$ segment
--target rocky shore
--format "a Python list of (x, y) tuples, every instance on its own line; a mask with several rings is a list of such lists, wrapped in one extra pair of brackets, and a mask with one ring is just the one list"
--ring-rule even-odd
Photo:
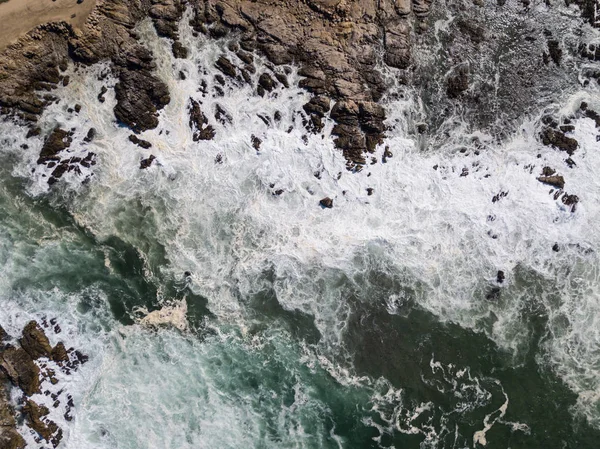
[[(12, 338), (0, 325), (0, 446), (4, 449), (23, 449), (27, 444), (17, 429), (22, 421), (30, 429), (36, 441), (50, 444), (56, 448), (63, 438), (63, 433), (56, 423), (46, 417), (51, 413), (47, 407), (32, 397), (43, 393), (46, 396), (51, 396), (54, 408), (58, 408), (62, 401), (66, 403), (64, 419), (71, 420), (71, 410), (74, 406), (72, 397), (62, 389), (57, 393), (52, 393), (48, 390), (41, 391), (45, 382), (55, 385), (59, 383), (55, 369), (61, 370), (64, 375), (69, 375), (87, 361), (87, 356), (72, 348), (67, 349), (61, 341), (52, 348), (44, 330), (36, 321), (31, 321), (24, 328), (19, 338)], [(41, 323), (47, 327), (53, 327), (55, 332), (60, 332), (60, 327), (53, 318), (49, 323), (44, 319)], [(15, 397), (14, 390), (18, 390), (20, 396), (16, 405), (11, 402), (11, 397)]]
[[(69, 59), (83, 65), (110, 60), (112, 72), (117, 76), (115, 118), (136, 133), (158, 126), (157, 112), (170, 102), (168, 87), (156, 76), (153, 55), (139, 40), (134, 28), (142, 19), (149, 17), (159, 35), (171, 39), (174, 57), (185, 58), (189, 51), (179, 42), (178, 25), (186, 6), (193, 9), (192, 25), (196, 32), (219, 38), (231, 34), (237, 38), (239, 45), (237, 54), (244, 64), (239, 66), (223, 57), (218, 66), (224, 75), (248, 80), (247, 72), (254, 72), (252, 53), (258, 51), (276, 65), (293, 63), (300, 66), (301, 86), (313, 94), (313, 98), (305, 107), (311, 129), (317, 131), (322, 128), (322, 119), (328, 112), (336, 123), (333, 133), (351, 168), (366, 164), (366, 156), (383, 140), (385, 112), (378, 102), (387, 88), (377, 68), (379, 63), (405, 70), (409, 65), (411, 32), (428, 14), (430, 1), (385, 0), (353, 2), (342, 0), (277, 1), (267, 0), (254, 1), (244, 0), (209, 1), (150, 0), (127, 2), (121, 0), (100, 0), (80, 30), (68, 23), (58, 22), (41, 25), (6, 49), (0, 59), (0, 111), (29, 124), (33, 136), (38, 132), (35, 123), (46, 106), (57, 99), (51, 94), (53, 88), (69, 81), (64, 75)], [(269, 92), (276, 84), (288, 85), (285, 77), (262, 74), (257, 87), (259, 93)], [(196, 133), (199, 139), (210, 137), (210, 129), (202, 131), (202, 124)]]
[[(87, 65), (107, 60), (116, 79), (114, 116), (117, 122), (131, 129), (134, 134), (132, 141), (147, 149), (151, 144), (134, 135), (158, 126), (158, 113), (171, 101), (168, 87), (157, 77), (155, 57), (139, 38), (135, 26), (148, 17), (159, 36), (170, 39), (174, 58), (187, 58), (189, 51), (181, 42), (178, 27), (186, 9), (191, 11), (190, 24), (196, 34), (203, 34), (211, 38), (231, 37), (229, 48), (235, 55), (235, 59), (222, 54), (214, 66), (222, 73), (215, 78), (223, 86), (227, 77), (238, 83), (253, 83), (251, 75), (255, 73), (254, 54), (265, 55), (275, 68), (292, 63), (299, 68), (300, 86), (313, 95), (304, 106), (305, 126), (308, 132), (321, 132), (326, 117), (335, 121), (332, 133), (336, 146), (344, 153), (348, 170), (359, 171), (374, 160), (371, 154), (384, 141), (386, 112), (380, 101), (389, 88), (379, 69), (394, 70), (396, 79), (427, 77), (410, 73), (415, 67), (411, 51), (420, 32), (425, 34), (432, 1), (428, 0), (137, 0), (98, 0), (83, 25), (77, 28), (64, 21), (40, 25), (6, 49), (0, 57), (0, 113), (14, 117), (30, 127), (30, 137), (41, 134), (36, 122), (46, 106), (58, 100), (51, 92), (56, 86), (69, 84), (69, 78), (65, 74), (69, 61)], [(37, 162), (55, 169), (47, 180), (52, 185), (66, 172), (95, 164), (95, 154), (74, 158), (61, 154), (71, 143), (67, 130), (55, 130), (44, 136), (45, 143)], [(449, 57), (455, 64), (440, 82), (447, 101), (468, 105), (478, 102), (476, 92), (470, 92), (472, 75), (468, 66), (460, 63), (460, 55)], [(188, 106), (190, 127), (195, 141), (214, 139), (215, 132), (200, 104), (191, 99)], [(480, 24), (460, 17), (454, 25), (457, 42), (464, 38), (476, 47), (486, 41), (488, 33)], [(275, 70), (259, 74), (256, 94), (267, 95), (279, 86), (289, 86), (285, 71)], [(574, 150), (567, 131), (546, 128), (539, 139), (545, 144), (564, 147), (570, 155)], [(547, 47), (539, 59), (558, 68), (564, 59), (562, 45), (556, 39), (548, 37)], [(585, 47), (581, 52), (595, 59), (595, 48)], [(103, 103), (108, 88), (104, 87), (97, 97)], [(426, 132), (427, 124), (417, 124), (418, 134)], [(581, 3), (580, 8), (585, 18), (587, 8)], [(383, 161), (392, 155), (387, 149)], [(485, 7), (478, 3), (471, 8)]]

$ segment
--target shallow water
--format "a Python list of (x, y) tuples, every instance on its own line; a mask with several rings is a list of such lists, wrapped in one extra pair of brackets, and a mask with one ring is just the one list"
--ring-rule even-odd
[[(301, 108), (310, 96), (297, 87), (296, 67), (289, 67), (292, 87), (260, 98), (249, 87), (227, 83), (222, 97), (213, 95), (214, 60), (227, 51), (227, 42), (193, 38), (183, 19), (182, 40), (192, 51), (188, 60), (173, 60), (167, 40), (157, 38), (148, 22), (139, 31), (156, 56), (160, 75), (169, 86), (172, 102), (162, 111), (159, 128), (141, 134), (154, 145), (146, 151), (128, 141), (129, 131), (113, 121), (114, 96), (110, 89), (103, 104), (96, 99), (102, 85), (113, 86), (114, 78), (98, 79), (107, 66), (70, 67), (70, 86), (57, 89), (60, 102), (49, 107), (41, 121), (42, 130), (75, 127), (73, 156), (95, 151), (99, 164), (80, 174), (69, 173), (49, 190), (47, 173), (36, 162), (43, 140), (24, 138), (26, 130), (10, 122), (2, 123), (0, 182), (0, 324), (15, 335), (30, 318), (57, 317), (63, 332), (49, 335), (53, 343), (63, 339), (90, 355), (90, 363), (64, 381), (75, 402), (74, 421), (66, 423), (59, 408), (50, 415), (65, 429), (64, 448), (281, 448), (378, 448), (556, 447), (595, 448), (600, 437), (600, 300), (598, 291), (600, 195), (597, 131), (591, 118), (576, 118), (574, 136), (579, 142), (573, 169), (564, 164), (565, 154), (538, 142), (542, 114), (551, 110), (560, 116), (574, 115), (584, 99), (594, 109), (600, 109), (597, 87), (571, 85), (560, 74), (555, 95), (519, 115), (505, 138), (462, 111), (454, 111), (427, 137), (414, 135), (414, 123), (430, 112), (419, 90), (396, 86), (386, 101), (391, 131), (386, 141), (394, 156), (382, 164), (383, 146), (373, 155), (380, 161), (356, 173), (347, 172), (341, 153), (334, 149), (329, 120), (322, 135), (307, 133), (302, 126)], [(213, 141), (193, 142), (186, 109), (190, 96), (200, 101), (217, 134)], [(535, 179), (547, 164), (564, 175), (567, 191), (581, 198), (575, 212), (548, 193), (550, 188)], [(148, 170), (139, 170), (139, 160), (153, 153), (158, 159)], [(212, 115), (218, 103), (231, 118), (220, 124)], [(499, 269), (506, 274), (498, 295), (490, 297)], [(92, 125), (99, 136), (89, 145), (81, 141)], [(318, 207), (323, 196), (334, 198), (332, 210)], [(263, 140), (259, 152), (252, 147), (252, 134)], [(66, 111), (76, 103), (83, 105), (79, 115)], [(258, 60), (256, 79), (268, 63)], [(199, 89), (203, 79), (208, 85), (205, 96)], [(157, 319), (164, 325), (156, 329), (148, 324)], [(509, 193), (493, 203), (492, 198), (503, 191)], [(31, 447), (38, 447), (25, 427)], [(393, 85), (395, 73), (385, 74)]]

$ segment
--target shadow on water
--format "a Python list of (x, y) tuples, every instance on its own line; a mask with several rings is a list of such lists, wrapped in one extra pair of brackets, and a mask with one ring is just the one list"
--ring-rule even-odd
[[(573, 416), (571, 408), (576, 403), (576, 395), (549, 369), (538, 364), (536, 360), (547, 332), (547, 317), (539, 307), (532, 306), (525, 314), (530, 337), (527, 353), (516, 364), (512, 355), (504, 352), (483, 333), (470, 331), (452, 323), (442, 323), (432, 314), (412, 304), (397, 314), (390, 314), (383, 301), (365, 302), (354, 298), (351, 302), (353, 311), (348, 324), (345, 342), (353, 357), (353, 364), (358, 374), (385, 378), (396, 388), (402, 389), (402, 400), (407, 411), (395, 411), (400, 421), (406, 419), (405, 429), (410, 425), (421, 429), (418, 435), (406, 435), (394, 429), (382, 438), (382, 445), (406, 448), (418, 448), (433, 427), (440, 442), (431, 447), (447, 448), (474, 447), (473, 434), (483, 428), (484, 419), (489, 413), (492, 420), (498, 416), (506, 394), (509, 402), (506, 414), (486, 434), (488, 448), (528, 449), (533, 448), (596, 448), (600, 439), (600, 431), (591, 427), (583, 420)], [(411, 413), (424, 403), (432, 403), (433, 407), (411, 420)], [(527, 425), (528, 431), (515, 430), (514, 422)]]

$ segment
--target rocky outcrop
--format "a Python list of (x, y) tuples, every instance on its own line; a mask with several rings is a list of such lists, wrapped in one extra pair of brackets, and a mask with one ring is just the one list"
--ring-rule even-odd
[[(22, 436), (17, 432), (16, 427), (15, 412), (9, 401), (8, 392), (4, 389), (0, 388), (0, 447), (7, 449), (23, 449), (26, 444)], [(0, 372), (0, 382), (5, 382)]]
[(49, 413), (49, 411), (47, 407), (38, 404), (30, 399), (29, 398), (23, 408), (23, 412), (28, 427), (35, 431), (39, 437), (49, 443), (52, 443), (53, 447), (57, 447), (62, 438), (62, 431), (55, 422), (46, 418)]
[[(385, 116), (382, 109), (371, 106), (380, 99), (386, 89), (382, 77), (374, 67), (381, 61), (395, 68), (406, 69), (410, 63), (410, 34), (411, 22), (421, 20), (427, 16), (431, 2), (427, 0), (410, 2), (405, 0), (369, 0), (357, 2), (338, 0), (314, 0), (286, 2), (267, 0), (208, 0), (195, 5), (195, 17), (192, 22), (198, 31), (218, 38), (234, 30), (240, 37), (240, 45), (245, 52), (259, 50), (275, 65), (293, 63), (300, 65), (301, 86), (320, 98), (330, 98), (341, 105), (337, 109), (348, 109), (343, 105), (352, 104), (364, 109), (367, 116), (372, 111), (374, 116), (352, 120), (352, 125), (336, 120), (349, 118), (345, 112), (333, 118), (337, 123), (335, 130), (337, 144), (349, 161), (349, 169), (365, 163), (364, 153), (371, 151), (381, 140), (384, 130), (381, 124)], [(313, 110), (310, 104), (306, 124), (309, 130), (319, 132), (322, 128), (323, 110)], [(265, 73), (260, 76), (258, 93), (262, 95), (274, 89), (280, 81)], [(223, 56), (216, 65), (225, 75), (235, 78), (239, 76), (239, 69)]]
[(208, 119), (201, 110), (199, 102), (191, 98), (190, 97), (188, 110), (189, 116), (189, 126), (193, 134), (193, 141), (210, 140), (214, 138), (215, 132), (213, 126), (208, 123)]
[(57, 23), (40, 26), (5, 51), (0, 60), (0, 106), (3, 113), (12, 113), (25, 120), (35, 122), (45, 107), (52, 99), (46, 95), (41, 94), (39, 90), (51, 90), (63, 80), (62, 72), (66, 70), (69, 57), (79, 63), (90, 64), (105, 60), (113, 61), (113, 69), (119, 80), (116, 88), (117, 104), (115, 111), (116, 118), (137, 132), (157, 126), (156, 112), (169, 102), (168, 88), (154, 74), (155, 65), (150, 51), (141, 45), (132, 29), (135, 24), (152, 12), (152, 18), (158, 31), (166, 35), (175, 36), (176, 26), (183, 10), (179, 1), (153, 1), (151, 6), (148, 2), (125, 2), (121, 0), (105, 0), (97, 5), (82, 30), (76, 33), (67, 23)]
[(42, 357), (49, 358), (53, 350), (46, 335), (37, 322), (31, 321), (24, 327), (22, 337), (19, 341), (23, 349), (30, 355), (32, 359), (37, 359)]
[[(375, 67), (382, 62), (396, 68), (405, 69), (410, 65), (410, 37), (411, 23), (421, 21), (427, 16), (431, 2), (427, 0), (369, 0), (354, 2), (339, 0), (314, 0), (285, 2), (269, 0), (195, 0), (188, 2), (180, 0), (149, 0), (130, 2), (119, 0), (105, 0), (98, 3), (81, 30), (75, 31), (66, 23), (52, 24), (40, 27), (5, 53), (4, 60), (25, 61), (25, 64), (0, 64), (0, 105), (4, 112), (11, 112), (33, 123), (49, 101), (35, 90), (51, 89), (63, 80), (62, 73), (70, 56), (76, 62), (87, 64), (109, 59), (117, 79), (115, 117), (137, 133), (158, 126), (157, 112), (171, 101), (167, 88), (154, 74), (155, 66), (150, 51), (140, 44), (133, 28), (143, 17), (150, 17), (158, 34), (172, 40), (173, 51), (176, 57), (187, 57), (187, 51), (179, 41), (178, 25), (186, 3), (194, 9), (194, 16), (191, 22), (196, 31), (218, 38), (235, 31), (240, 40), (237, 52), (245, 66), (238, 67), (223, 55), (217, 62), (217, 66), (225, 75), (247, 83), (254, 70), (252, 52), (260, 51), (275, 65), (294, 63), (300, 65), (301, 86), (320, 98), (328, 98), (342, 105), (350, 101), (369, 112), (385, 91), (383, 79)], [(364, 163), (363, 153), (372, 151), (383, 135), (383, 109), (378, 109), (372, 118), (359, 119), (359, 125), (338, 122), (336, 140), (353, 167)], [(288, 86), (286, 75), (263, 73), (259, 79), (258, 91), (262, 94), (269, 92), (279, 85)], [(312, 110), (306, 120), (311, 130), (317, 132), (322, 129), (322, 112)]]
[[(35, 433), (40, 441), (44, 440), (56, 448), (62, 439), (63, 435), (62, 431), (54, 421), (48, 419), (49, 412), (48, 408), (33, 401), (30, 396), (41, 392), (42, 378), (48, 378), (52, 384), (59, 382), (55, 376), (55, 372), (47, 366), (49, 361), (55, 362), (65, 374), (69, 374), (87, 360), (87, 357), (72, 348), (67, 350), (61, 341), (52, 347), (42, 327), (35, 321), (31, 321), (24, 328), (21, 336), (18, 340), (20, 348), (9, 344), (0, 348), (0, 447), (8, 449), (23, 449), (26, 445), (24, 440), (17, 430), (17, 416), (24, 416), (26, 425)], [(23, 395), (17, 410), (9, 402), (11, 388), (17, 388)], [(56, 406), (61, 403), (58, 398), (63, 390), (57, 393), (51, 394)], [(67, 415), (74, 405), (71, 397), (68, 394)], [(11, 340), (8, 335), (0, 326), (2, 341)], [(45, 395), (50, 395), (50, 391), (45, 391)], [(48, 324), (43, 320), (44, 325)]]
[(165, 84), (146, 70), (120, 70), (119, 81), (115, 86), (115, 91), (117, 102), (114, 111), (116, 118), (136, 132), (140, 132), (158, 127), (158, 110), (161, 109), (170, 102), (170, 98), (168, 90)]
[(549, 126), (542, 131), (540, 135), (542, 142), (545, 145), (552, 146), (559, 149), (559, 150), (564, 151), (571, 156), (572, 156), (578, 147), (578, 142), (573, 138), (566, 136), (564, 132), (560, 130), (554, 129)]

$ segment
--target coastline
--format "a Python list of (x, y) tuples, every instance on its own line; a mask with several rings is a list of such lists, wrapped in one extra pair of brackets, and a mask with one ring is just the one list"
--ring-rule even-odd
[(50, 22), (63, 21), (68, 23), (77, 29), (81, 29), (96, 4), (96, 0), (85, 0), (81, 3), (77, 3), (77, 0), (10, 0), (0, 3), (0, 21), (3, 25), (0, 29), (0, 52), (37, 26)]

